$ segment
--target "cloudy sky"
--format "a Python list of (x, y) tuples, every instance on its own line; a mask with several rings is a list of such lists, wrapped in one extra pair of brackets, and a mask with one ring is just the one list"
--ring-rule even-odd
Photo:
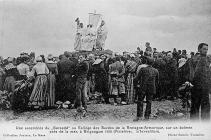
[(137, 47), (141, 45), (143, 46), (146, 41), (151, 42), (151, 46), (155, 47), (159, 50), (171, 50), (174, 48), (196, 51), (197, 45), (201, 42), (205, 42), (211, 45), (211, 0), (0, 0), (0, 55), (5, 57), (8, 56), (17, 56), (21, 51), (28, 52), (34, 51), (38, 54), (47, 54), (51, 53), (55, 55), (61, 54), (65, 51), (73, 51), (74, 38), (76, 27), (74, 21), (76, 17), (80, 17), (85, 24), (88, 22), (88, 13), (92, 12), (95, 10), (99, 13), (103, 14), (109, 32), (106, 42), (106, 48), (110, 49), (117, 52), (130, 51), (135, 51)]

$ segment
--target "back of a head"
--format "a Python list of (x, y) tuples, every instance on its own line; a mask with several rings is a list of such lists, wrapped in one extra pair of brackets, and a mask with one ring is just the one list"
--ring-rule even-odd
[(110, 64), (117, 62), (116, 61), (116, 59), (114, 58), (110, 58)]
[(121, 59), (118, 55), (116, 58), (116, 61), (121, 61)]
[(146, 46), (150, 46), (150, 42), (146, 42), (145, 44)]
[(14, 59), (15, 58), (9, 57), (7, 59), (9, 63), (12, 63)]
[(142, 62), (141, 60), (142, 64), (147, 64), (147, 58), (148, 57), (144, 56), (142, 58)]
[(17, 57), (16, 62), (18, 66), (20, 63), (23, 63), (23, 61), (22, 57)]
[(163, 57), (163, 53), (158, 53), (158, 58), (162, 58)]
[(72, 57), (71, 53), (67, 51), (64, 52), (65, 57), (70, 58), (68, 57)]
[(43, 59), (41, 55), (36, 58), (36, 62), (43, 62)]
[(40, 55), (42, 59), (42, 62), (45, 62), (45, 56), (44, 55)]
[(53, 60), (53, 58), (54, 58), (52, 54), (49, 54), (47, 58), (49, 60)]
[(65, 55), (61, 54), (60, 56), (59, 54), (59, 60), (63, 59), (64, 57), (65, 59)]
[(31, 57), (35, 57), (35, 53), (33, 52), (31, 52), (29, 56)]
[(168, 52), (167, 55), (168, 58), (173, 58), (173, 54), (170, 52)]
[(94, 59), (95, 55), (94, 57), (94, 54), (91, 53), (88, 55), (88, 59), (91, 59), (89, 60)]
[(186, 50), (182, 50), (182, 54), (186, 54), (188, 52)]
[(193, 52), (191, 52), (190, 55), (195, 55), (195, 53)]
[(83, 28), (83, 23), (80, 23), (80, 28)]
[(77, 58), (77, 54), (75, 53), (73, 53), (72, 56), (73, 58)]
[(17, 60), (21, 63), (23, 63), (27, 60), (26, 57), (18, 57)]
[(154, 61), (154, 59), (150, 57), (147, 57), (147, 64), (149, 65), (153, 65)]
[(143, 55), (143, 50), (140, 50), (140, 54)]

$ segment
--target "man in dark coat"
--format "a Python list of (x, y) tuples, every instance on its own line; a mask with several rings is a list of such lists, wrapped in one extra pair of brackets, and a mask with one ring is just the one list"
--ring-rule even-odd
[(75, 71), (75, 66), (74, 62), (73, 62), (63, 55), (59, 57), (61, 58), (60, 61), (58, 63), (58, 87), (59, 92), (57, 98), (59, 99), (56, 99), (61, 101), (63, 101), (61, 102), (69, 101), (73, 102), (75, 97), (74, 90), (73, 82), (72, 82)]
[(78, 62), (77, 55), (78, 54), (71, 54), (73, 55), (69, 58), (73, 63), (74, 61), (75, 66), (76, 66)]
[(86, 110), (87, 106), (86, 99), (87, 98), (85, 92), (85, 87), (87, 79), (88, 69), (89, 68), (88, 65), (87, 61), (85, 61), (85, 57), (83, 55), (79, 55), (79, 62), (76, 67), (76, 79), (77, 77), (76, 84), (76, 95), (75, 104), (75, 108), (80, 109), (78, 108)]
[(113, 74), (111, 73), (116, 73), (114, 77), (115, 77), (116, 80), (113, 80), (118, 82), (115, 84), (114, 85), (116, 86), (111, 85), (113, 86), (110, 86), (110, 94), (113, 95), (114, 95), (115, 105), (116, 103), (116, 92), (113, 91), (115, 91), (114, 88), (117, 89), (118, 93), (117, 91), (118, 96), (121, 98), (121, 101), (126, 102), (126, 98), (125, 85), (125, 76), (124, 78), (125, 72), (125, 68), (123, 64), (121, 63), (121, 59), (120, 57), (116, 57), (116, 61), (115, 59), (116, 62), (115, 62), (110, 65), (109, 66), (109, 73), (112, 78), (113, 76), (112, 76)]
[(142, 119), (143, 113), (143, 105), (144, 99), (146, 96), (146, 103), (147, 103), (144, 117), (145, 117), (146, 120), (148, 120), (150, 116), (151, 112), (151, 104), (153, 95), (156, 94), (156, 85), (158, 84), (159, 80), (159, 74), (158, 70), (152, 67), (153, 62), (154, 62), (152, 58), (149, 57), (147, 60), (147, 62), (148, 66), (140, 69), (140, 70), (137, 76), (134, 80), (134, 83), (140, 83), (140, 89), (138, 94), (137, 109), (137, 116), (134, 120), (134, 121), (138, 121), (138, 120)]
[(90, 97), (91, 94), (94, 94), (94, 84), (95, 86), (94, 81), (93, 66), (91, 65), (93, 64), (95, 60), (94, 56), (95, 58), (94, 54), (90, 54), (89, 53), (87, 62), (89, 67), (89, 68), (87, 76), (87, 95)]
[(197, 55), (191, 60), (193, 65), (192, 65), (194, 72), (192, 75), (190, 73), (190, 80), (194, 87), (193, 88), (191, 94), (191, 101), (192, 101), (190, 114), (190, 118), (198, 120), (199, 118), (199, 109), (201, 106), (201, 119), (204, 120), (209, 120), (210, 118), (210, 105), (209, 96), (211, 84), (211, 63), (208, 57), (207, 56), (208, 48), (208, 44), (204, 43), (200, 43), (198, 47), (198, 51), (200, 52), (200, 55)]
[(168, 95), (170, 98), (168, 99), (176, 99), (178, 96), (177, 91), (178, 85), (177, 81), (178, 83), (178, 77), (177, 62), (175, 58), (173, 58), (173, 56), (171, 52), (170, 51), (167, 55), (166, 70), (166, 71), (168, 75), (168, 81), (167, 85), (168, 89)]
[(158, 99), (159, 100), (165, 99), (167, 95), (166, 80), (167, 75), (166, 71), (165, 67), (166, 69), (166, 64), (165, 60), (161, 57), (163, 57), (162, 54), (163, 53), (158, 53), (158, 57), (159, 58), (155, 59), (154, 65), (153, 63), (153, 67), (157, 69), (159, 73), (159, 84), (157, 88), (157, 92), (156, 96)]

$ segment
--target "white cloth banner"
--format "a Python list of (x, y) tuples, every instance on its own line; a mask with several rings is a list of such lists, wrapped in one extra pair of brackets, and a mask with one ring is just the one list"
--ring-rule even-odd
[(99, 25), (102, 19), (102, 16), (99, 14), (91, 14), (90, 12), (89, 17), (89, 24), (93, 25), (93, 28), (96, 29), (97, 29), (97, 28)]
[(95, 49), (96, 47), (97, 31), (98, 28), (101, 23), (102, 19), (102, 16), (99, 14), (91, 14), (90, 12), (89, 17), (89, 24), (93, 25), (92, 26), (92, 28), (86, 28), (78, 29), (77, 32), (75, 39), (74, 48), (75, 50), (80, 51), (92, 51), (94, 47)]

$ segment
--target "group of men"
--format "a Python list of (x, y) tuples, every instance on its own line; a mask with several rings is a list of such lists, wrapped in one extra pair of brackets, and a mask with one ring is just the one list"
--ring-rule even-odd
[[(156, 51), (156, 49), (152, 50), (149, 43), (146, 43), (146, 49), (144, 53), (140, 52), (134, 54), (119, 56), (114, 57), (116, 58), (100, 58), (102, 61), (96, 62), (99, 59), (93, 60), (88, 62), (88, 66), (85, 68), (90, 69), (95, 65), (100, 64), (99, 67), (103, 72), (104, 74), (98, 75), (96, 74), (102, 72), (95, 70), (96, 78), (100, 76), (103, 81), (108, 81), (103, 83), (101, 79), (96, 81), (95, 86), (100, 87), (100, 92), (104, 91), (103, 96), (105, 101), (109, 102), (108, 98), (113, 97), (121, 97), (121, 104), (125, 104), (137, 102), (137, 118), (134, 120), (139, 120), (144, 118), (149, 120), (151, 112), (151, 106), (152, 100), (166, 100), (164, 99), (174, 100), (180, 97), (183, 98), (183, 95), (180, 95), (178, 88), (187, 81), (191, 83), (194, 87), (191, 90), (191, 108), (190, 115), (191, 119), (199, 119), (199, 109), (201, 106), (201, 119), (206, 120), (210, 118), (210, 103), (209, 99), (211, 78), (211, 71), (210, 58), (211, 57), (207, 56), (208, 46), (206, 43), (200, 43), (198, 47), (198, 53), (191, 53), (190, 58), (185, 50), (181, 52), (175, 50), (161, 53)], [(84, 79), (78, 83), (80, 88), (75, 89), (81, 89), (81, 85), (86, 85), (86, 80), (88, 79)], [(146, 102), (146, 108), (145, 113), (143, 118), (143, 103)], [(76, 95), (82, 97), (83, 91), (81, 90), (81, 94)], [(143, 100), (146, 98), (146, 101)]]
[[(210, 101), (209, 94), (210, 96), (211, 72), (211, 61), (210, 56), (207, 56), (208, 48), (208, 44), (204, 43), (200, 43), (198, 47), (198, 52), (194, 55), (192, 52), (192, 57), (188, 59), (185, 55), (179, 56), (175, 51), (167, 53), (167, 57), (166, 66), (169, 74), (169, 78), (173, 78), (169, 82), (165, 83), (165, 78), (168, 78), (162, 69), (159, 65), (160, 60), (155, 57), (156, 51), (154, 54), (154, 58), (155, 58), (154, 63), (149, 57), (147, 63), (149, 67), (142, 68), (135, 79), (137, 81), (141, 82), (139, 90), (137, 90), (138, 94), (137, 110), (137, 117), (135, 121), (142, 119), (147, 119), (148, 121), (151, 111), (151, 104), (153, 95), (157, 94), (157, 95), (161, 94), (161, 98), (164, 94), (164, 90), (159, 91), (159, 89), (162, 89), (163, 87), (174, 97), (178, 97), (178, 88), (184, 81), (191, 83), (192, 86), (191, 91), (191, 105), (190, 118), (193, 120), (197, 120), (200, 118), (203, 120), (210, 120)], [(145, 96), (146, 98), (146, 108), (145, 113), (143, 118), (143, 105)], [(169, 87), (164, 85), (166, 84), (171, 86), (167, 89), (164, 87)], [(146, 51), (151, 51), (151, 49), (147, 47)], [(160, 76), (160, 80), (158, 80), (158, 73)], [(169, 63), (169, 56), (172, 59)], [(185, 59), (185, 63), (181, 60)], [(201, 108), (201, 116), (199, 111)], [(169, 68), (168, 63), (171, 64)], [(145, 52), (149, 55), (150, 53)], [(159, 85), (161, 86), (156, 86), (156, 84)], [(178, 65), (178, 67), (175, 66)], [(160, 65), (163, 66), (165, 65)]]

